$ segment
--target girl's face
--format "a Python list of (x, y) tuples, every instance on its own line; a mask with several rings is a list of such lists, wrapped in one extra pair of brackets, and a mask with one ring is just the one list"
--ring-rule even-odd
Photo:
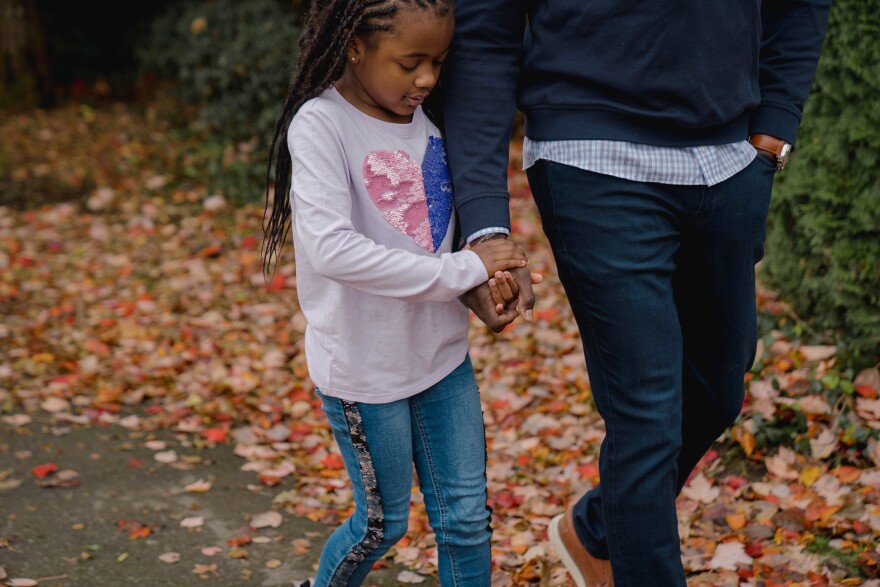
[(335, 85), (338, 91), (360, 110), (378, 119), (396, 123), (409, 123), (418, 105), (422, 104), (438, 80), (442, 63), (448, 52), (454, 30), (454, 17), (451, 10), (444, 16), (439, 16), (432, 10), (409, 8), (400, 12), (395, 20), (394, 30), (388, 33), (378, 33), (368, 40), (355, 36), (348, 49), (346, 70)]

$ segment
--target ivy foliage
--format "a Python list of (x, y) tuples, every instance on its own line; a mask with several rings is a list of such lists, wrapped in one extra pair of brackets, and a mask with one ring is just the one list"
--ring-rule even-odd
[(808, 99), (792, 165), (778, 176), (769, 222), (767, 258), (762, 272), (801, 316), (820, 331), (832, 334), (840, 346), (840, 355), (848, 367), (860, 367), (877, 363), (880, 338), (880, 18), (880, 0), (836, 0), (831, 11), (829, 26), (812, 94)]

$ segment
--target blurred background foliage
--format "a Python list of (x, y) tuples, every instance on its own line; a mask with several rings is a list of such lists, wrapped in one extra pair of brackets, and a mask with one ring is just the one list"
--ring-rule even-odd
[[(94, 107), (102, 101), (128, 100), (135, 108), (146, 101), (163, 103), (161, 112), (198, 152), (191, 155), (190, 170), (233, 201), (259, 202), (262, 196), (267, 145), (291, 75), (297, 40), (308, 0), (160, 0), (135, 4), (104, 1), (61, 3), (48, 0), (0, 0), (0, 108), (9, 111), (45, 108), (70, 100)], [(768, 256), (760, 271), (804, 321), (799, 322), (817, 342), (838, 342), (846, 366), (853, 368), (877, 364), (880, 339), (880, 18), (880, 0), (836, 0), (814, 90), (807, 107), (791, 167), (777, 177), (768, 236)], [(0, 148), (0, 178), (9, 171)]]
[(764, 275), (812, 328), (838, 342), (843, 363), (854, 366), (876, 365), (880, 340), (880, 16), (880, 0), (835, 0), (814, 88), (806, 106), (791, 167), (778, 175), (771, 208)]

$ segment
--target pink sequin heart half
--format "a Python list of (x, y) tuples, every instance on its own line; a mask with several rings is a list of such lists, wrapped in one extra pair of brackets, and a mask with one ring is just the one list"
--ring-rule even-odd
[(404, 151), (375, 151), (368, 154), (363, 163), (363, 172), (367, 191), (372, 201), (391, 225), (404, 234), (408, 235), (420, 246), (431, 253), (435, 252), (424, 182), (421, 166)]

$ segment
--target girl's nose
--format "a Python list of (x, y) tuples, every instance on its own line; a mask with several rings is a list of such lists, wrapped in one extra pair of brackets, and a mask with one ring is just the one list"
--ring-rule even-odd
[(420, 75), (415, 79), (415, 84), (418, 88), (429, 89), (433, 88), (437, 80), (437, 76), (432, 69), (420, 73)]

